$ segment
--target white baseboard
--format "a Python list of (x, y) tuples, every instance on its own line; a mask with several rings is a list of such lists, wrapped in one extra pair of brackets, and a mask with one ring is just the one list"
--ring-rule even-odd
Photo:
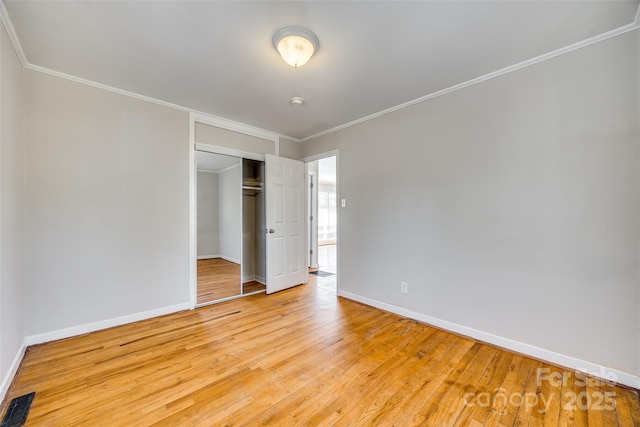
[(539, 359), (578, 371), (609, 381), (613, 381), (636, 389), (640, 389), (640, 376), (635, 375), (558, 353), (532, 345), (510, 339), (451, 322), (436, 318), (400, 307), (351, 293), (343, 290), (339, 290), (339, 296), (390, 312), (447, 330), (462, 335), (466, 336)]
[(3, 400), (24, 356), (26, 350), (28, 346), (71, 337), (104, 329), (168, 314), (189, 309), (191, 304), (183, 303), (142, 312), (78, 326), (25, 337), (21, 346), (13, 361), (12, 365), (0, 384), (0, 402)]
[(198, 260), (205, 259), (215, 259), (219, 258), (237, 264), (241, 264), (241, 261), (234, 258), (229, 257), (222, 255), (200, 255), (196, 257)]
[(250, 275), (252, 276), (245, 276), (243, 279), (243, 284), (246, 283), (254, 281), (258, 282), (266, 286), (266, 280), (264, 277), (255, 275)]
[(183, 303), (142, 312), (105, 320), (67, 328), (29, 336), (26, 339), (27, 345), (39, 344), (51, 341), (67, 338), (108, 328), (164, 315), (173, 313), (184, 310), (187, 310), (191, 307), (188, 301)]
[(219, 255), (200, 255), (196, 257), (198, 260), (205, 259), (210, 259), (221, 258), (221, 256)]
[(2, 378), (2, 382), (0, 385), (0, 401), (1, 403), (4, 399), (13, 379), (15, 376), (26, 351), (27, 345), (27, 338), (25, 337), (20, 348), (16, 354), (7, 374)]
[(222, 255), (220, 255), (219, 258), (220, 258), (233, 263), (241, 265), (241, 261), (240, 260), (229, 257)]

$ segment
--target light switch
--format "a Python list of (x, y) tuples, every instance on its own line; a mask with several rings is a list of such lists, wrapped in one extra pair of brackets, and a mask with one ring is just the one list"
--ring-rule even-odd
[(344, 199), (341, 199), (341, 207), (344, 208), (346, 207), (346, 199), (342, 198)]

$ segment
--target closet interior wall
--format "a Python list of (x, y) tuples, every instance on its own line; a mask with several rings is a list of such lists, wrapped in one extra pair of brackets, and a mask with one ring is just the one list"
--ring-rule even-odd
[(243, 194), (242, 203), (243, 229), (242, 283), (255, 281), (266, 284), (266, 226), (264, 180), (264, 162), (248, 159), (243, 159), (242, 164), (243, 178), (242, 182)]

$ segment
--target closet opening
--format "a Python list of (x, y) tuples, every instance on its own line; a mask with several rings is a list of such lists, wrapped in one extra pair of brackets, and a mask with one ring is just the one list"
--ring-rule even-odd
[(242, 159), (242, 195), (243, 240), (242, 279), (243, 295), (266, 291), (266, 240), (265, 235), (266, 221), (265, 193), (264, 189), (265, 175), (265, 162), (248, 159)]
[(196, 187), (197, 191), (196, 206), (196, 249), (197, 255), (196, 278), (197, 305), (204, 305), (266, 291), (266, 268), (264, 162), (232, 156), (196, 150)]

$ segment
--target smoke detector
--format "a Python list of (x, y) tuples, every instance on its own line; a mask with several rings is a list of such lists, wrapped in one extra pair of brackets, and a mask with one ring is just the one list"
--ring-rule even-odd
[(294, 106), (300, 106), (304, 103), (304, 99), (301, 97), (292, 97), (290, 101), (290, 103)]

